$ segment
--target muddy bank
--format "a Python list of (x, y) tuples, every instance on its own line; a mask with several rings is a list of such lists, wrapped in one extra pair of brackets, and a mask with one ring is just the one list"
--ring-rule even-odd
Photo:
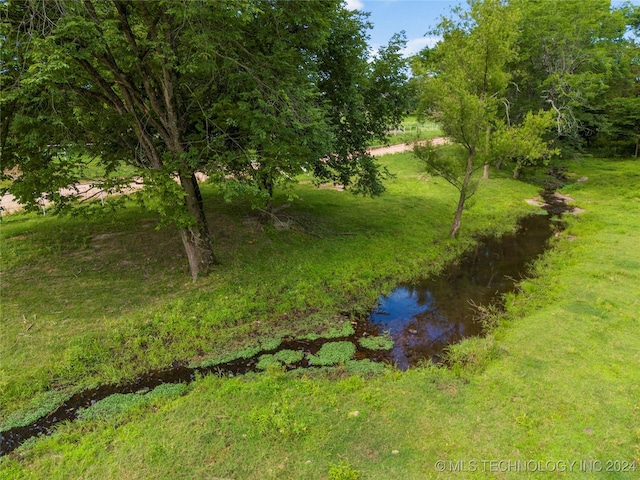
[(131, 382), (113, 385), (105, 385), (75, 394), (53, 411), (28, 425), (13, 428), (0, 432), (0, 455), (7, 455), (28, 439), (37, 436), (50, 434), (55, 426), (64, 421), (72, 421), (78, 418), (79, 412), (114, 394), (148, 393), (159, 385), (183, 383), (188, 384), (200, 376), (211, 375), (231, 377), (261, 370), (259, 363), (267, 357), (285, 351), (301, 352), (300, 359), (294, 362), (281, 364), (284, 369), (291, 370), (298, 368), (317, 368), (324, 365), (332, 365), (331, 359), (324, 361), (320, 358), (322, 348), (327, 345), (347, 342), (353, 344), (353, 354), (348, 357), (357, 360), (369, 359), (377, 362), (384, 360), (384, 355), (377, 350), (367, 348), (358, 341), (363, 338), (370, 338), (377, 335), (377, 331), (364, 322), (354, 323), (354, 331), (351, 335), (337, 338), (319, 338), (314, 340), (296, 339), (283, 340), (277, 348), (262, 350), (247, 358), (239, 358), (223, 363), (207, 366), (192, 366), (177, 362), (169, 368), (152, 371), (137, 377)]

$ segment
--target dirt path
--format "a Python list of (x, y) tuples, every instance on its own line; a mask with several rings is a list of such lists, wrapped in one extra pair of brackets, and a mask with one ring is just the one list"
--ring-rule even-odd
[[(369, 151), (370, 154), (375, 157), (390, 154), (400, 153), (412, 150), (415, 143), (424, 145), (427, 141), (419, 141), (421, 142), (396, 144), (388, 146), (376, 147), (370, 148)], [(431, 139), (431, 142), (435, 145), (442, 145), (448, 142), (447, 137), (436, 137)]]
[[(93, 183), (84, 183), (75, 185), (74, 189), (62, 189), (60, 194), (71, 194), (77, 192), (82, 200), (95, 199), (105, 199), (109, 194), (97, 186)], [(369, 148), (369, 153), (375, 157), (409, 151), (413, 148), (413, 144), (402, 143), (393, 145)], [(0, 197), (0, 215), (12, 213), (22, 210), (23, 206), (19, 203), (13, 195), (8, 194)], [(447, 143), (446, 137), (437, 137), (430, 140), (434, 145), (441, 145)], [(143, 187), (142, 183), (132, 183), (129, 188), (133, 191)], [(202, 181), (206, 180), (206, 176), (200, 174), (198, 180)], [(50, 202), (43, 202), (43, 207), (45, 212)], [(423, 141), (417, 143), (425, 143)]]

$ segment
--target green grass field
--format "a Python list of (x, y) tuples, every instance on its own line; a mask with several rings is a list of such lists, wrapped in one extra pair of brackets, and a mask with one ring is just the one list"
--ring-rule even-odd
[[(420, 121), (414, 114), (406, 117), (400, 126), (396, 129), (390, 132), (388, 144), (409, 143), (441, 136), (443, 134), (438, 124), (427, 120)], [(377, 141), (372, 147), (380, 146)]]
[[(121, 396), (106, 401), (72, 424), (61, 425), (53, 436), (31, 441), (0, 462), (0, 474), (7, 478), (176, 478), (295, 479), (550, 478), (638, 478), (640, 465), (640, 261), (640, 175), (637, 162), (589, 159), (568, 165), (574, 180), (585, 175), (590, 180), (564, 188), (586, 212), (568, 219), (568, 228), (554, 240), (555, 248), (537, 263), (535, 274), (507, 299), (507, 310), (497, 321), (498, 327), (485, 338), (466, 341), (452, 349), (453, 368), (423, 367), (404, 372), (354, 373), (343, 368), (285, 374), (276, 368), (234, 379), (204, 378), (188, 386), (163, 387), (149, 396)], [(106, 219), (53, 218), (10, 216), (2, 223), (2, 428), (23, 423), (50, 410), (72, 392), (96, 384), (130, 378), (147, 369), (168, 365), (175, 359), (195, 361), (226, 357), (285, 335), (321, 334), (342, 328), (352, 313), (369, 311), (380, 293), (388, 292), (397, 282), (431, 274), (471, 244), (473, 234), (506, 231), (523, 215), (535, 209), (523, 201), (537, 194), (534, 186), (509, 179), (505, 171), (482, 183), (473, 207), (464, 213), (461, 239), (446, 239), (455, 204), (455, 191), (441, 180), (424, 177), (411, 154), (383, 157), (395, 177), (384, 196), (372, 200), (300, 184), (294, 192), (301, 198), (285, 211), (297, 228), (282, 230), (259, 226), (243, 203), (223, 204), (212, 187), (204, 191), (222, 265), (208, 278), (191, 283), (176, 231), (156, 230), (153, 218), (134, 207)]]

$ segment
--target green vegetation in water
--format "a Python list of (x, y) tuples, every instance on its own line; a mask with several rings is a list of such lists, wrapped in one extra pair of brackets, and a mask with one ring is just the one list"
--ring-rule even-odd
[(316, 340), (320, 338), (328, 338), (326, 339), (348, 337), (354, 334), (355, 330), (352, 324), (347, 321), (343, 321), (339, 326), (330, 328), (326, 333), (321, 335), (317, 333), (312, 332), (301, 336), (300, 338), (306, 340), (312, 341)]
[(265, 354), (261, 356), (256, 366), (257, 369), (264, 370), (271, 365), (290, 365), (300, 361), (304, 358), (304, 352), (286, 349), (278, 351), (274, 354)]
[(364, 337), (358, 340), (359, 344), (363, 347), (372, 350), (391, 350), (393, 347), (393, 341), (389, 334), (385, 335)]
[(131, 411), (158, 399), (162, 399), (166, 400), (183, 395), (187, 392), (189, 387), (186, 384), (179, 383), (175, 384), (164, 384), (155, 388), (150, 392), (133, 393), (129, 394), (113, 394), (78, 412), (78, 418), (81, 420), (98, 420), (115, 422), (121, 420), (122, 417)]
[(339, 363), (343, 363), (349, 360), (354, 356), (356, 349), (355, 345), (351, 342), (347, 341), (341, 341), (339, 342), (330, 342), (323, 345), (316, 355), (308, 355), (308, 360), (311, 365), (320, 366), (334, 365)]
[[(117, 428), (108, 420), (93, 420), (90, 428), (80, 422), (60, 426), (55, 435), (29, 442), (17, 453), (1, 460), (0, 471), (5, 478), (103, 478), (107, 477), (164, 478), (175, 475), (176, 465), (191, 478), (209, 477), (255, 479), (300, 478), (324, 478), (341, 463), (366, 478), (450, 478), (450, 472), (438, 472), (436, 459), (536, 461), (588, 461), (619, 462), (611, 478), (636, 479), (640, 465), (640, 435), (636, 428), (640, 393), (640, 325), (637, 320), (640, 262), (629, 256), (638, 243), (640, 217), (628, 214), (630, 208), (640, 208), (638, 162), (589, 159), (569, 165), (570, 181), (586, 176), (589, 181), (569, 187), (576, 204), (587, 211), (577, 216), (566, 216), (567, 228), (554, 241), (555, 248), (536, 263), (535, 276), (521, 283), (519, 293), (507, 296), (506, 311), (487, 339), (466, 340), (455, 353), (459, 367), (452, 370), (431, 366), (402, 372), (388, 368), (374, 376), (349, 373), (350, 361), (342, 369), (284, 372), (269, 368), (265, 374), (226, 379), (211, 376), (195, 381), (184, 395), (168, 397), (130, 409)], [(536, 472), (541, 479), (557, 477), (557, 471)], [(567, 478), (583, 478), (578, 466)]]

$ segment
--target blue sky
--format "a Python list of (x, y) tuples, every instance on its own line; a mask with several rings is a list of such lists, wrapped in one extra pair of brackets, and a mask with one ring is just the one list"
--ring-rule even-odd
[(427, 45), (432, 46), (437, 39), (429, 36), (425, 37), (428, 31), (437, 24), (440, 16), (449, 15), (451, 8), (462, 3), (458, 0), (347, 0), (347, 8), (362, 10), (371, 13), (369, 21), (373, 23), (373, 29), (369, 31), (371, 37), (370, 44), (374, 50), (381, 46), (386, 45), (394, 33), (398, 33), (402, 30), (406, 31), (408, 43), (406, 54), (416, 53)]
[[(345, 0), (348, 8), (362, 10), (371, 13), (369, 21), (373, 23), (373, 29), (369, 31), (371, 37), (370, 44), (374, 51), (379, 47), (387, 44), (394, 33), (399, 33), (402, 29), (406, 32), (408, 43), (405, 54), (410, 55), (416, 53), (426, 46), (433, 46), (438, 39), (433, 37), (425, 36), (430, 29), (435, 26), (442, 15), (449, 16), (452, 7), (461, 4), (466, 5), (466, 0)], [(618, 5), (624, 2), (621, 0), (613, 0), (611, 4)], [(640, 4), (640, 0), (632, 0), (632, 4)]]

